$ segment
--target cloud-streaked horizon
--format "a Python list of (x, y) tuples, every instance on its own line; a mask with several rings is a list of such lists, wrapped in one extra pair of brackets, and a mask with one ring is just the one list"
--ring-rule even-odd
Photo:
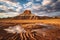
[(43, 16), (41, 15), (46, 16), (48, 16), (46, 15), (51, 16), (56, 16), (60, 15), (60, 11), (59, 13), (60, 9), (60, 3), (59, 5), (60, 1), (60, 0), (0, 0), (0, 18), (8, 17), (12, 17), (16, 16), (25, 10), (31, 10), (32, 12), (33, 13), (37, 15)]

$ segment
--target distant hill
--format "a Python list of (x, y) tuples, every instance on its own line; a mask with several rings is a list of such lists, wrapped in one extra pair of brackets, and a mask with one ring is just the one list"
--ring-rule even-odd
[(23, 13), (17, 16), (13, 17), (3, 18), (4, 19), (11, 19), (22, 20), (29, 20), (27, 19), (32, 20), (43, 19), (49, 19), (54, 18), (52, 19), (56, 18), (60, 18), (60, 17), (54, 16), (55, 17), (43, 16), (38, 16), (34, 14), (31, 14), (33, 13), (29, 10), (25, 10)]
[(30, 10), (25, 10), (23, 13), (13, 18), (16, 19), (16, 18), (19, 19), (37, 19), (38, 17), (34, 14), (32, 14)]
[(39, 16), (34, 14), (29, 10), (25, 10), (23, 13), (13, 18), (16, 19), (28, 19), (32, 20), (43, 19), (49, 19), (54, 17), (43, 16)]

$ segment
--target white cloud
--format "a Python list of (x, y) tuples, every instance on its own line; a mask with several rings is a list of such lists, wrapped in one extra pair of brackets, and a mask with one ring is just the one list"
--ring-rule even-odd
[(0, 5), (0, 9), (6, 11), (8, 11), (8, 8), (6, 6), (2, 5)]
[[(2, 10), (7, 11), (4, 13), (5, 12), (1, 13), (0, 14), (0, 18), (6, 17), (4, 18), (9, 17), (17, 16), (18, 14), (18, 12), (20, 12), (22, 8), (22, 7), (19, 2), (14, 2), (7, 0), (0, 0), (0, 3), (2, 3), (2, 5), (0, 5), (0, 10)], [(0, 12), (1, 12), (2, 11), (0, 11)]]
[(57, 1), (60, 2), (60, 0)]
[(60, 12), (52, 12), (48, 13), (44, 11), (40, 11), (42, 12), (36, 12), (33, 14), (40, 16), (47, 16), (51, 17), (56, 16), (60, 16)]
[(52, 0), (43, 0), (42, 5), (47, 5), (51, 4)]
[(13, 17), (19, 15), (19, 13), (15, 12), (10, 12), (6, 13), (0, 13), (0, 18), (2, 18)]
[[(49, 13), (50, 11), (56, 11), (54, 8), (56, 6), (56, 3), (54, 3), (52, 2), (53, 0), (43, 0), (42, 5), (41, 4), (37, 4), (35, 3), (34, 5), (33, 0), (28, 0), (29, 2), (26, 3), (26, 4), (23, 4), (23, 6), (21, 6), (19, 2), (13, 2), (9, 0), (8, 2), (7, 0), (0, 0), (0, 2), (4, 2), (3, 5), (0, 5), (0, 9), (3, 9), (3, 10), (8, 12), (7, 14), (5, 13), (5, 14), (4, 13), (3, 14), (2, 13), (0, 14), (0, 18), (4, 14), (4, 18), (5, 16), (8, 17), (9, 16), (9, 17), (11, 17), (18, 14), (19, 11), (22, 9), (24, 10), (31, 10), (36, 12), (38, 12), (38, 15), (41, 15), (41, 10), (42, 10), (42, 12), (44, 11), (48, 11)], [(51, 6), (53, 9), (49, 9), (45, 6), (48, 5)], [(36, 0), (36, 1), (41, 1), (41, 0)], [(60, 2), (60, 0), (57, 1)], [(46, 15), (42, 13), (43, 15)], [(17, 14), (14, 13), (17, 13)], [(5, 15), (8, 15), (8, 16)], [(25, 7), (23, 8), (23, 7)], [(12, 10), (12, 12), (11, 11)], [(13, 10), (15, 10), (13, 11)], [(9, 12), (10, 11), (10, 12)], [(15, 11), (15, 12), (14, 11)]]
[(29, 3), (23, 4), (24, 8), (30, 7), (32, 4), (32, 2), (27, 2)]
[(18, 12), (23, 8), (21, 7), (19, 7), (15, 10)]
[(25, 9), (26, 10), (31, 10), (36, 9), (34, 10), (39, 10), (40, 7), (41, 9), (41, 5), (39, 4), (34, 4), (33, 2), (29, 2), (25, 4), (23, 4), (23, 6)]
[(39, 5), (41, 4), (35, 5), (36, 4), (32, 5), (32, 9), (39, 10), (41, 10), (39, 9), (43, 6)]
[[(24, 4), (24, 6), (26, 9), (29, 9), (32, 10), (34, 12), (34, 14), (37, 14), (37, 15), (44, 16), (45, 15), (45, 16), (54, 16), (55, 15), (55, 13), (52, 14), (52, 13), (48, 13), (48, 12), (55, 12), (56, 10), (54, 8), (55, 7), (56, 3), (54, 2), (54, 0), (43, 0), (42, 5), (41, 4), (36, 4), (36, 3), (35, 4), (32, 2), (32, 0), (30, 1), (31, 2), (31, 4), (28, 2), (28, 3)], [(41, 0), (36, 0), (36, 1), (41, 1)], [(32, 4), (32, 6), (31, 7), (29, 7)], [(46, 11), (44, 12), (44, 11)], [(29, 4), (30, 4), (30, 5)], [(26, 6), (27, 5), (27, 6)], [(43, 12), (43, 13), (42, 13)]]
[[(21, 3), (16, 2), (6, 1), (1, 0), (3, 1), (0, 0), (0, 2), (3, 2), (2, 8), (6, 10), (5, 8), (10, 9), (12, 9), (16, 11), (16, 10), (18, 11), (23, 8), (22, 7), (20, 4)], [(1, 6), (1, 5), (0, 4), (0, 6)], [(15, 7), (16, 7), (16, 8), (15, 9)]]

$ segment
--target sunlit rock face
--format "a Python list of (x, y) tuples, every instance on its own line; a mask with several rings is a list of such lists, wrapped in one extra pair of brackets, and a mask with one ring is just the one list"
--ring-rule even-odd
[(13, 19), (25, 20), (34, 20), (45, 19), (49, 19), (54, 17), (45, 16), (41, 16), (35, 15), (35, 14), (30, 11), (32, 10), (25, 10), (25, 11), (17, 16), (13, 17)]
[(23, 14), (20, 15), (26, 15), (24, 16), (28, 15), (27, 16), (31, 14), (32, 14), (30, 10), (25, 10)]
[(52, 26), (43, 24), (28, 24), (27, 26), (25, 25), (27, 27), (23, 27), (19, 25), (14, 26), (10, 26), (7, 28), (3, 28), (5, 29), (1, 30), (2, 28), (0, 30), (1, 31), (3, 32), (1, 33), (0, 34), (0, 39), (3, 40), (48, 40), (46, 39), (51, 40), (55, 40), (59, 39), (60, 34), (59, 36), (58, 33), (59, 35), (59, 29), (56, 28)]
[(22, 19), (27, 20), (27, 19), (30, 20), (37, 19), (38, 17), (34, 14), (30, 11), (32, 10), (25, 10), (24, 12), (19, 15), (13, 18), (15, 19), (19, 19), (24, 20)]

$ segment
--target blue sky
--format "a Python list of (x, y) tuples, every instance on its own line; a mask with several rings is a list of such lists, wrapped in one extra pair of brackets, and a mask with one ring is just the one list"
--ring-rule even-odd
[(31, 10), (33, 14), (34, 13), (35, 15), (42, 16), (60, 16), (60, 3), (59, 5), (60, 1), (60, 0), (0, 0), (0, 18), (12, 17), (16, 16), (20, 14), (25, 10)]

